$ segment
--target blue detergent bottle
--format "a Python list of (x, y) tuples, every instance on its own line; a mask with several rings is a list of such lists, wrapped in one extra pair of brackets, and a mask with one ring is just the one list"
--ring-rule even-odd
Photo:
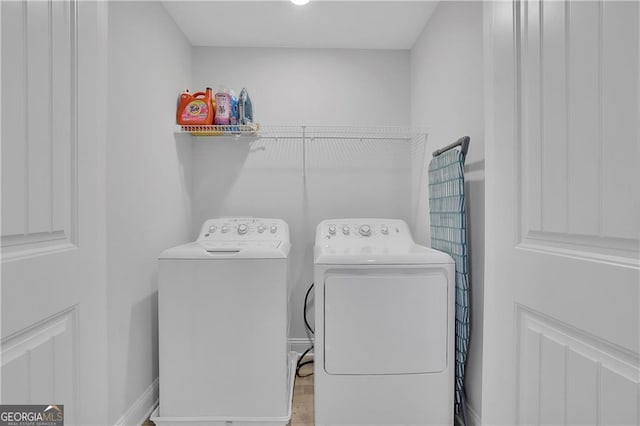
[(235, 131), (238, 130), (237, 126), (240, 122), (238, 107), (238, 99), (234, 91), (230, 90), (229, 92), (231, 96), (231, 100), (230, 107), (231, 107), (230, 114), (230, 125), (235, 126), (231, 129)]

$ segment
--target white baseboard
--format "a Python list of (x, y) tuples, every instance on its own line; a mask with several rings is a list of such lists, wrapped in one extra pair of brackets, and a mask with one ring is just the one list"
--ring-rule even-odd
[(481, 419), (480, 417), (474, 409), (467, 403), (466, 405), (467, 409), (468, 419), (468, 426), (479, 426), (483, 423), (481, 423)]
[[(313, 341), (311, 341), (307, 338), (289, 338), (288, 341), (289, 351), (293, 351), (301, 354), (309, 348), (313, 343)], [(313, 351), (310, 352), (313, 353)]]
[(142, 425), (154, 409), (157, 407), (159, 399), (159, 382), (157, 377), (154, 381), (116, 422), (115, 426), (138, 426)]

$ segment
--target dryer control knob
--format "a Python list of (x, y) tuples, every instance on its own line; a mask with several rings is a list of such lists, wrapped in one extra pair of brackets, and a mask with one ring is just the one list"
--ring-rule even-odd
[(217, 229), (215, 225), (211, 225), (209, 228), (209, 232), (212, 233), (216, 231), (216, 229)]
[(348, 235), (350, 234), (350, 230), (348, 226), (343, 226), (342, 231), (344, 235)]
[(228, 224), (227, 226), (226, 224), (221, 227), (221, 232), (223, 233), (227, 233), (229, 230)]
[(248, 229), (247, 225), (245, 224), (240, 224), (237, 229), (238, 234), (243, 235), (247, 233)]
[(277, 226), (275, 225), (273, 225), (270, 227), (270, 231), (272, 234), (277, 232)]
[(257, 231), (260, 233), (263, 233), (266, 229), (264, 225), (260, 225), (257, 227)]
[(329, 234), (334, 235), (336, 234), (336, 227), (334, 226), (329, 226), (329, 230), (328, 228)]
[(370, 226), (366, 225), (362, 225), (359, 229), (359, 233), (363, 236), (370, 236), (371, 234), (371, 230)]
[(382, 226), (381, 229), (382, 234), (387, 235), (389, 232), (389, 230), (387, 226)]

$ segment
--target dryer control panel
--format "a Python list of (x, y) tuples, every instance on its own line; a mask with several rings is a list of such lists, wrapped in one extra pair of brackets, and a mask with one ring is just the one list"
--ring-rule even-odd
[(316, 245), (330, 250), (360, 249), (369, 248), (379, 250), (396, 251), (404, 251), (414, 244), (407, 224), (403, 220), (395, 219), (352, 218), (350, 219), (332, 219), (321, 222), (316, 229)]

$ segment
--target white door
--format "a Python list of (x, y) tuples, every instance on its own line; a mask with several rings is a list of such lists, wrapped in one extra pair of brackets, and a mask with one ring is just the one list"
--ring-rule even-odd
[(106, 63), (106, 5), (95, 2), (53, 1), (10, 1), (1, 3), (2, 33), (2, 188), (1, 403), (65, 404), (65, 424), (105, 424), (107, 419), (106, 306), (104, 263), (104, 139)]
[(639, 2), (523, 1), (485, 3), (486, 90), (486, 207), (486, 269), (485, 284), (482, 423), (488, 424), (639, 424), (639, 304), (638, 239), (640, 232), (639, 181)]

